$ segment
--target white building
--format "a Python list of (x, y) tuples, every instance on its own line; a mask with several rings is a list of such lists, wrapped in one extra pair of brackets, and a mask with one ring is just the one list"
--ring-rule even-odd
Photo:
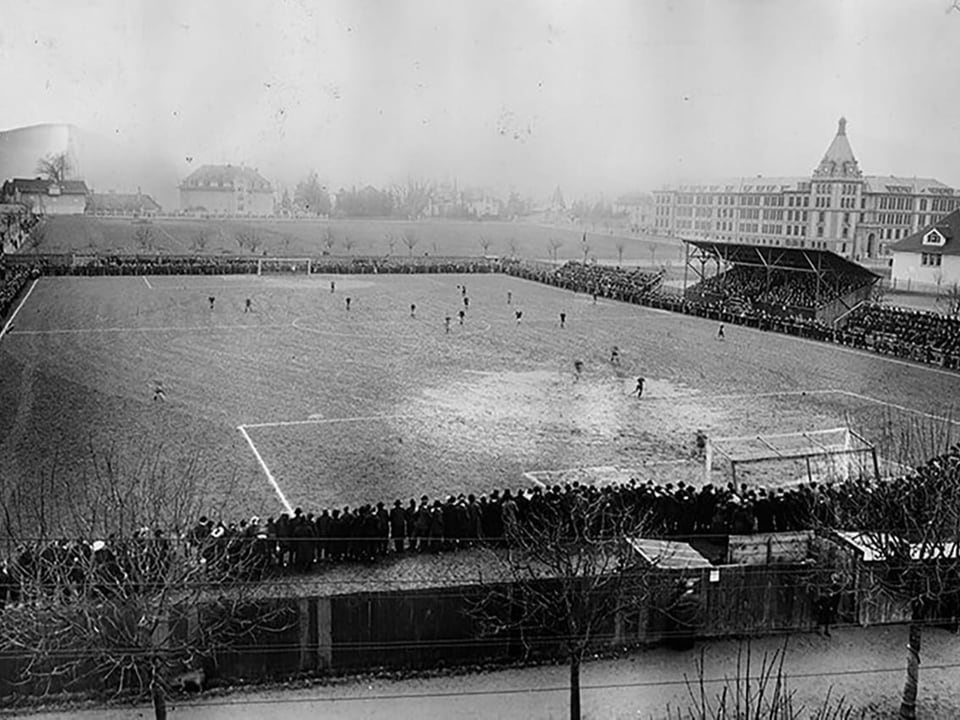
[(892, 278), (895, 287), (905, 289), (930, 290), (941, 287), (945, 288), (960, 283), (960, 210), (955, 210), (890, 247), (893, 255)]

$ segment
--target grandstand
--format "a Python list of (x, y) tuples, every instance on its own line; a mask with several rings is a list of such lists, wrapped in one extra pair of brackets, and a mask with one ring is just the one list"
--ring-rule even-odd
[[(876, 274), (829, 251), (812, 249), (754, 245), (694, 240), (685, 240), (684, 294), (688, 299), (715, 304), (736, 313), (763, 313), (773, 316), (799, 317), (829, 323), (870, 297), (874, 284), (880, 279)], [(688, 288), (690, 273), (696, 278), (696, 283)]]

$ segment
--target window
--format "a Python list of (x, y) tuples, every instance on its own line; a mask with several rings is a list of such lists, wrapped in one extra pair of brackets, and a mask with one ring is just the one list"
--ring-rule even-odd
[(926, 233), (923, 238), (922, 244), (926, 246), (931, 246), (942, 247), (946, 241), (944, 236), (935, 228)]

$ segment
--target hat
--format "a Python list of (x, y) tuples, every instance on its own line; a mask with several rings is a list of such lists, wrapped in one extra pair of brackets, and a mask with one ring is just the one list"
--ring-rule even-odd
[(97, 540), (92, 543), (91, 548), (93, 552), (98, 552), (106, 548), (106, 543), (102, 540)]

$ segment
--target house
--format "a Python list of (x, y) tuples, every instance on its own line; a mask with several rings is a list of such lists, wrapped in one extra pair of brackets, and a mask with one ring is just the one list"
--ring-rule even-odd
[(160, 213), (162, 208), (151, 196), (138, 191), (137, 193), (118, 193), (114, 192), (102, 193), (91, 193), (88, 200), (87, 209), (88, 213), (101, 216), (152, 217)]
[(67, 180), (59, 183), (38, 177), (33, 179), (15, 178), (4, 183), (2, 191), (2, 200), (7, 203), (16, 203), (25, 206), (29, 212), (38, 215), (72, 215), (84, 213), (89, 192), (85, 183), (80, 180)]
[(891, 279), (895, 287), (926, 289), (932, 290), (941, 287), (949, 287), (960, 282), (960, 210), (954, 210), (922, 228), (904, 239), (890, 246), (893, 258)]
[(650, 231), (653, 229), (655, 204), (653, 193), (633, 193), (619, 196), (614, 202), (612, 208), (613, 215), (621, 215), (627, 218), (630, 230), (634, 232)]
[(258, 173), (256, 169), (227, 164), (223, 165), (205, 165), (184, 178), (180, 185), (180, 207), (182, 212), (218, 215), (265, 216), (274, 214), (274, 193), (271, 184)]
[(498, 218), (501, 214), (502, 204), (500, 200), (492, 196), (492, 194), (482, 189), (466, 189), (461, 196), (468, 216), (479, 218)]

